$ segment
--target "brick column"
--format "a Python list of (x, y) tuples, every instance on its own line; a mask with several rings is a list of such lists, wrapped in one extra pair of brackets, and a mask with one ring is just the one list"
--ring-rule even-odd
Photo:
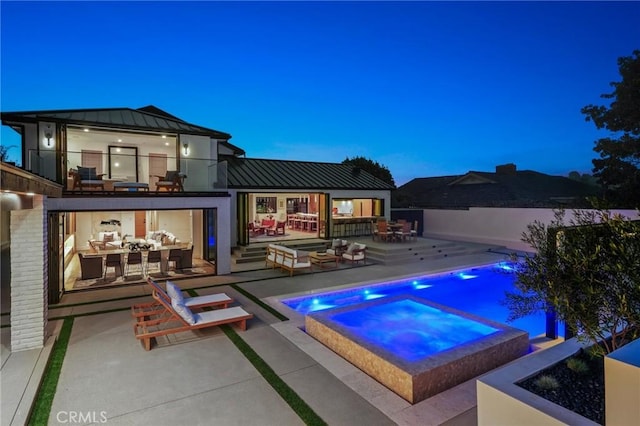
[(48, 307), (47, 274), (47, 219), (43, 208), (42, 197), (35, 197), (33, 209), (16, 210), (12, 211), (10, 228), (11, 238), (11, 351), (15, 352), (43, 347), (45, 339), (45, 330), (47, 322)]

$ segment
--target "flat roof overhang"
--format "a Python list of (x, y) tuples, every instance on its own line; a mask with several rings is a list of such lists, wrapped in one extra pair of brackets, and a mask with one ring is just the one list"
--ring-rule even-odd
[(0, 186), (2, 191), (7, 191), (26, 194), (31, 193), (56, 198), (62, 197), (62, 185), (47, 179), (28, 172), (18, 167), (1, 161), (0, 166)]

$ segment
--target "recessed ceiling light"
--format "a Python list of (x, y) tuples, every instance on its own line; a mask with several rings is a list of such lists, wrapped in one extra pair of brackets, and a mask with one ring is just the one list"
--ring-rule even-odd
[(170, 145), (169, 142), (165, 142), (165, 146), (169, 146)]
[(114, 164), (115, 167), (119, 167), (119, 163), (117, 162), (115, 163)]
[(166, 139), (166, 135), (162, 135), (162, 138), (165, 139)]
[(34, 196), (36, 194), (33, 192), (27, 192), (26, 195), (30, 196)]
[(87, 128), (82, 129), (85, 131), (83, 132), (89, 132), (89, 129)]
[(116, 150), (117, 152), (121, 152), (121, 148), (117, 148)]
[(122, 139), (119, 139), (116, 141), (121, 142), (122, 142)]

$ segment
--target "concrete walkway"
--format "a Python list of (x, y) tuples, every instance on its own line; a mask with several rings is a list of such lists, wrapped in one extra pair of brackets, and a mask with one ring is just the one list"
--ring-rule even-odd
[[(94, 312), (128, 308), (134, 303), (150, 300), (148, 286), (141, 285), (94, 292), (81, 292), (64, 295), (61, 307), (52, 307), (48, 315), (53, 319), (70, 315), (87, 315), (76, 317), (51, 412), (49, 424), (69, 424), (71, 415), (88, 423), (131, 424), (173, 425), (177, 424), (256, 425), (295, 425), (303, 422), (220, 329), (184, 333), (159, 340), (157, 346), (147, 353), (133, 336), (132, 321), (128, 310), (88, 315)], [(472, 381), (412, 406), (300, 331), (294, 319), (283, 322), (230, 286), (234, 284), (257, 297), (272, 304), (279, 296), (348, 284), (487, 263), (503, 260), (504, 256), (486, 253), (438, 260), (430, 263), (427, 272), (424, 264), (394, 266), (374, 265), (287, 277), (273, 270), (247, 271), (226, 276), (197, 278), (177, 282), (183, 289), (196, 288), (200, 295), (224, 291), (255, 316), (249, 323), (247, 331), (237, 331), (239, 336), (329, 425), (378, 424), (424, 425), (439, 424), (458, 425), (475, 425), (475, 385)], [(18, 415), (30, 402), (27, 390), (34, 385), (47, 348), (37, 354), (8, 354), (3, 344), (2, 367), (2, 425), (23, 424)], [(6, 399), (8, 390), (19, 397), (17, 403)]]

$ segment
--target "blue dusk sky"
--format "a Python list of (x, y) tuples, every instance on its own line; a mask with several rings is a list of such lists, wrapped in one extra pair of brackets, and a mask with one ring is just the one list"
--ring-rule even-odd
[[(141, 2), (1, 2), (1, 111), (156, 106), (189, 122), (233, 134), (231, 142), (247, 151), (247, 157), (330, 162), (342, 162), (346, 157), (365, 156), (389, 168), (398, 186), (418, 177), (462, 174), (470, 170), (493, 171), (496, 165), (513, 162), (518, 168), (565, 176), (572, 170), (591, 173), (594, 141), (608, 133), (597, 130), (579, 111), (587, 104), (608, 104), (599, 95), (611, 92), (610, 82), (619, 80), (617, 59), (640, 48), (640, 2)], [(15, 145), (15, 132), (3, 126), (2, 144)]]

